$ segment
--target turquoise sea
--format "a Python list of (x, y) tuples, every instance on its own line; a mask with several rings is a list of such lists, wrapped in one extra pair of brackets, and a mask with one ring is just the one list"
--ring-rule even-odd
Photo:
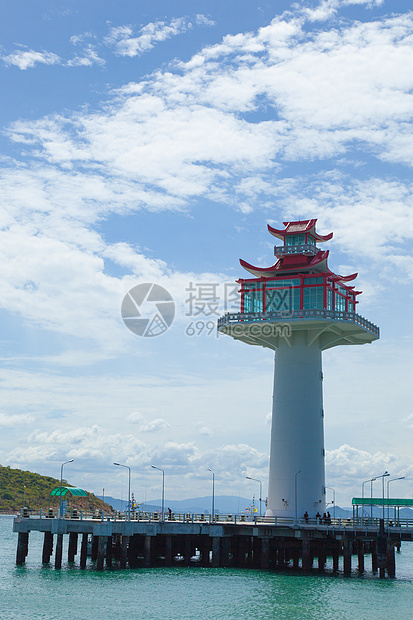
[[(338, 575), (302, 575), (255, 570), (188, 568), (182, 567), (126, 570), (114, 569), (97, 572), (90, 563), (84, 571), (76, 565), (68, 566), (65, 559), (61, 571), (41, 564), (42, 535), (34, 532), (30, 534), (29, 553), (24, 567), (15, 567), (17, 535), (12, 532), (12, 517), (0, 517), (0, 620), (101, 620), (130, 619), (161, 620), (212, 619), (262, 619), (266, 618), (312, 620), (342, 619), (369, 620), (383, 620), (393, 616), (405, 620), (413, 619), (413, 543), (403, 543), (401, 552), (396, 555), (396, 579), (379, 580), (367, 570), (364, 576), (358, 576), (356, 572), (349, 578)], [(366, 569), (371, 564), (366, 556)], [(67, 560), (67, 548), (63, 555)]]

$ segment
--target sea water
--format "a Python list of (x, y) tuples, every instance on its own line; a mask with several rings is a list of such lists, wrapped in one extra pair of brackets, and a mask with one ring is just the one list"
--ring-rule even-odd
[[(401, 552), (396, 554), (396, 578), (381, 580), (368, 571), (361, 577), (357, 573), (355, 556), (352, 563), (354, 569), (351, 578), (332, 574), (328, 562), (326, 575), (313, 574), (307, 575), (259, 570), (240, 569), (188, 568), (184, 567), (122, 570), (115, 568), (98, 572), (90, 562), (84, 571), (77, 564), (67, 565), (67, 545), (64, 549), (62, 570), (56, 570), (53, 565), (41, 566), (43, 535), (33, 531), (29, 536), (29, 552), (24, 566), (16, 567), (15, 560), (18, 535), (12, 532), (12, 517), (0, 517), (0, 620), (121, 620), (142, 618), (146, 620), (227, 619), (262, 619), (266, 618), (312, 620), (382, 620), (390, 618), (409, 620), (413, 618), (413, 542), (402, 544)], [(371, 564), (366, 556), (366, 569)]]

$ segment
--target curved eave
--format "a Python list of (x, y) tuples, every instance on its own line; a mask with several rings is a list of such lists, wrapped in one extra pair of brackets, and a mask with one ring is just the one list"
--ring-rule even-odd
[[(310, 262), (303, 264), (295, 264), (284, 266), (282, 259), (278, 259), (276, 263), (272, 266), (267, 268), (263, 268), (254, 266), (239, 258), (240, 265), (253, 276), (259, 278), (272, 278), (283, 277), (291, 272), (297, 272), (304, 273), (311, 270), (321, 273), (327, 274), (333, 280), (344, 285), (348, 282), (352, 281), (357, 277), (358, 273), (354, 273), (347, 276), (337, 275), (329, 269), (327, 262), (329, 254), (329, 250), (323, 251), (320, 250), (312, 259)], [(361, 294), (361, 291), (355, 291), (353, 287), (349, 287), (356, 296)], [(238, 282), (242, 282), (241, 278)]]
[(280, 261), (277, 261), (274, 266), (268, 268), (264, 268), (256, 267), (252, 265), (241, 259), (239, 259), (241, 266), (247, 271), (256, 277), (272, 277), (276, 276), (278, 272), (277, 267)]
[[(342, 276), (334, 274), (334, 278), (331, 278), (338, 282), (342, 282), (346, 283), (352, 281), (357, 277), (358, 273), (354, 273), (347, 276)], [(353, 288), (355, 287), (350, 287)]]
[(288, 230), (289, 225), (293, 224), (297, 224), (300, 222), (282, 222), (286, 227), (284, 230), (276, 229), (267, 224), (267, 227), (269, 232), (275, 237), (283, 241), (287, 234), (311, 234), (317, 241), (322, 242), (328, 241), (332, 239), (334, 233), (330, 233), (326, 235), (320, 235), (315, 231), (316, 219), (301, 222), (307, 224), (302, 230), (296, 231), (290, 233)]

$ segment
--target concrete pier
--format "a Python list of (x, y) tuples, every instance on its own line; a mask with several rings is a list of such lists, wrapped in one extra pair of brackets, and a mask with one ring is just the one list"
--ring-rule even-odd
[[(324, 525), (292, 522), (287, 524), (269, 523), (267, 518), (248, 522), (243, 519), (221, 522), (197, 521), (193, 518), (180, 521), (138, 520), (95, 519), (18, 518), (14, 522), (14, 531), (18, 533), (16, 565), (24, 565), (28, 552), (30, 531), (44, 532), (42, 559), (43, 564), (50, 563), (54, 550), (54, 567), (60, 570), (63, 562), (63, 539), (68, 536), (67, 563), (74, 563), (78, 555), (79, 537), (81, 537), (79, 565), (84, 569), (89, 561), (98, 570), (103, 570), (107, 567), (131, 568), (163, 566), (192, 566), (222, 568), (229, 567), (279, 570), (310, 571), (315, 566), (321, 574), (328, 568), (338, 573), (341, 559), (343, 575), (362, 574), (365, 570), (365, 556), (370, 554), (373, 573), (378, 570), (380, 577), (394, 577), (396, 573), (395, 548), (399, 548), (402, 541), (413, 541), (413, 525), (402, 528), (389, 527), (385, 530), (383, 525), (368, 528), (348, 522)], [(352, 566), (353, 555), (358, 562)]]

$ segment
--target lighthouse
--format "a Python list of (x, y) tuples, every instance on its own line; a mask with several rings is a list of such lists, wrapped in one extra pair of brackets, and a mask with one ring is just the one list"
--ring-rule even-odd
[(240, 280), (241, 312), (224, 314), (218, 321), (218, 331), (248, 344), (275, 350), (274, 378), (267, 516), (301, 518), (307, 512), (310, 518), (325, 511), (325, 461), (322, 351), (340, 345), (362, 345), (379, 339), (379, 328), (358, 314), (358, 297), (361, 292), (352, 284), (358, 273), (344, 276), (333, 273), (328, 266), (329, 251), (318, 246), (332, 239), (333, 233), (321, 235), (316, 232), (316, 219), (284, 222), (284, 229), (275, 229), (268, 225), (268, 230), (280, 243), (274, 247), (275, 265), (267, 268), (256, 267), (240, 259), (240, 264), (251, 276)]

